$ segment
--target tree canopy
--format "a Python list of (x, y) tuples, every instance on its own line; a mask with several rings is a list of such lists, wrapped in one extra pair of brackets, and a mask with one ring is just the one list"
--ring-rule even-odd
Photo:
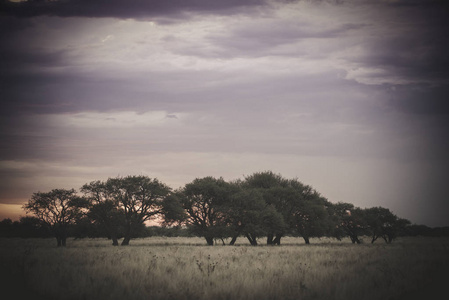
[(74, 189), (67, 190), (65, 189), (56, 189), (45, 193), (40, 192), (34, 193), (28, 203), (24, 205), (25, 212), (34, 214), (44, 225), (49, 227), (57, 239), (57, 246), (66, 246), (67, 230), (69, 225), (74, 224), (77, 219), (81, 216), (82, 209), (86, 207), (86, 201), (77, 195)]
[[(387, 208), (377, 207), (363, 209), (346, 202), (332, 203), (311, 186), (303, 183), (296, 178), (288, 179), (269, 171), (253, 173), (241, 180), (226, 181), (222, 178), (206, 177), (196, 179), (175, 191), (157, 179), (144, 176), (131, 176), (110, 178), (105, 181), (94, 181), (84, 184), (80, 189), (82, 197), (75, 190), (55, 189), (47, 193), (35, 192), (24, 208), (29, 213), (34, 214), (34, 218), (22, 223), (30, 228), (38, 226), (51, 229), (60, 247), (65, 245), (69, 227), (75, 224), (79, 227), (78, 234), (83, 237), (83, 230), (90, 231), (95, 230), (95, 236), (105, 235), (112, 239), (112, 244), (117, 246), (119, 238), (123, 237), (121, 245), (128, 245), (132, 238), (141, 235), (147, 221), (156, 221), (165, 226), (185, 226), (191, 233), (205, 238), (208, 245), (213, 245), (218, 240), (229, 239), (232, 246), (239, 237), (244, 237), (253, 245), (258, 245), (262, 237), (266, 237), (266, 243), (270, 245), (280, 245), (282, 236), (293, 235), (302, 237), (307, 245), (312, 237), (333, 236), (339, 239), (349, 237), (353, 243), (361, 243), (361, 236), (370, 235), (372, 244), (380, 237), (387, 243), (391, 243), (399, 234), (405, 234), (410, 222), (395, 215)], [(10, 226), (6, 219), (3, 227)]]

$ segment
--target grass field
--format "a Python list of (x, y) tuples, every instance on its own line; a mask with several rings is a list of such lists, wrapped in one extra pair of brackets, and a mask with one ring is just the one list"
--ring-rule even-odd
[(449, 275), (449, 238), (402, 238), (389, 245), (382, 243), (354, 245), (347, 240), (339, 241), (331, 239), (311, 239), (311, 245), (305, 245), (300, 238), (283, 238), (283, 246), (249, 246), (242, 238), (238, 246), (206, 246), (202, 238), (167, 238), (156, 237), (133, 240), (128, 247), (112, 247), (110, 241), (102, 239), (68, 240), (67, 248), (56, 248), (54, 239), (0, 239), (2, 292), (15, 292), (15, 298), (40, 299), (422, 299), (445, 293)]

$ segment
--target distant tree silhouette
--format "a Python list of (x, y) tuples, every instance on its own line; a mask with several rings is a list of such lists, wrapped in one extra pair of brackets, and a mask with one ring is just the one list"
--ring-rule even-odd
[(37, 218), (33, 216), (24, 216), (26, 217), (21, 217), (19, 221), (13, 221), (8, 218), (0, 221), (0, 237), (11, 237), (32, 238), (36, 238), (51, 237), (52, 234), (48, 227), (41, 221)]
[(74, 224), (76, 219), (82, 214), (82, 209), (86, 207), (86, 201), (77, 195), (74, 189), (69, 190), (63, 189), (56, 189), (45, 193), (40, 192), (34, 193), (29, 201), (23, 207), (27, 213), (32, 213), (38, 219), (51, 229), (57, 241), (57, 246), (66, 246), (67, 231), (70, 224)]
[(1, 221), (0, 222), (0, 236), (3, 237), (13, 237), (15, 233), (13, 231), (13, 222), (10, 218), (6, 218)]

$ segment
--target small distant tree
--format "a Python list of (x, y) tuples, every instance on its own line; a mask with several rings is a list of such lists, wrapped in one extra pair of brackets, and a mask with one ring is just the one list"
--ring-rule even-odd
[(10, 218), (6, 218), (1, 221), (0, 222), (0, 236), (3, 237), (11, 237), (13, 234), (12, 228), (13, 224), (12, 220)]
[(19, 232), (18, 236), (23, 237), (52, 237), (51, 232), (49, 232), (48, 227), (43, 224), (43, 222), (36, 217), (32, 216), (27, 216), (23, 217), (20, 217), (19, 224)]
[(47, 193), (40, 192), (34, 193), (29, 201), (23, 207), (27, 213), (31, 213), (51, 229), (57, 241), (57, 247), (66, 246), (66, 241), (68, 229), (70, 225), (75, 223), (76, 219), (79, 218), (82, 213), (82, 209), (86, 207), (86, 201), (77, 195), (74, 189), (55, 189)]

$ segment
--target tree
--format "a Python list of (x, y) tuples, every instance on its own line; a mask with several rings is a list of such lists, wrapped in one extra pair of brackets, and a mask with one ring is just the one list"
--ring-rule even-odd
[(152, 179), (146, 176), (128, 176), (121, 178), (109, 178), (106, 183), (109, 194), (112, 199), (118, 203), (124, 214), (125, 223), (124, 224), (124, 238), (121, 245), (128, 245), (132, 237), (137, 235), (139, 231), (143, 228), (146, 221), (150, 220), (162, 215), (164, 200), (171, 190), (170, 188), (156, 179)]
[(331, 225), (327, 209), (330, 203), (311, 187), (303, 184), (297, 180), (291, 180), (291, 186), (295, 192), (290, 199), (289, 207), (290, 214), (291, 216), (289, 222), (290, 226), (295, 229), (303, 238), (306, 244), (310, 244), (310, 237), (317, 236), (322, 236), (328, 232)]
[(401, 231), (404, 231), (406, 226), (411, 223), (408, 220), (399, 218), (390, 211), (389, 209), (380, 207), (374, 207), (365, 210), (366, 220), (372, 235), (372, 239), (371, 243), (374, 243), (380, 236), (384, 239), (387, 244), (391, 243), (397, 236)]
[(108, 237), (110, 237), (114, 246), (118, 246), (119, 229), (123, 227), (125, 223), (124, 210), (120, 208), (120, 204), (113, 193), (113, 186), (110, 180), (106, 182), (94, 181), (84, 185), (81, 189), (89, 203), (89, 208), (88, 217), (101, 226), (106, 230)]
[[(356, 206), (355, 208), (353, 204), (340, 202), (333, 205), (333, 212), (336, 216), (335, 220), (337, 223), (336, 225), (337, 229), (336, 231), (338, 234), (343, 233), (349, 236), (352, 242), (359, 244), (361, 243), (359, 236), (365, 233), (367, 226), (365, 218), (364, 211)], [(341, 238), (338, 235), (337, 238)]]
[(45, 193), (40, 192), (34, 193), (29, 201), (23, 207), (27, 213), (32, 213), (41, 221), (50, 228), (57, 240), (57, 246), (66, 246), (67, 231), (70, 224), (74, 224), (76, 219), (82, 214), (82, 209), (86, 207), (86, 201), (77, 195), (74, 189), (67, 190), (65, 189), (56, 189)]
[(0, 222), (0, 237), (12, 237), (13, 235), (12, 225), (13, 223), (11, 219), (10, 218), (6, 218), (1, 221)]
[(270, 208), (272, 212), (276, 211), (279, 215), (272, 214), (271, 216), (267, 216), (266, 223), (267, 229), (267, 244), (272, 245), (276, 244), (280, 245), (281, 237), (288, 231), (288, 225), (285, 218), (289, 216), (284, 204), (289, 201), (285, 199), (291, 195), (286, 189), (288, 186), (288, 181), (281, 176), (270, 171), (255, 173), (245, 178), (245, 185), (249, 188), (258, 190), (261, 193), (266, 204)]
[(170, 226), (174, 226), (179, 227), (186, 221), (187, 215), (182, 205), (181, 200), (179, 197), (179, 193), (174, 192), (169, 194), (168, 196), (164, 198), (162, 205), (162, 212), (163, 220), (162, 225), (163, 227)]
[(251, 245), (257, 245), (257, 238), (266, 234), (266, 230), (270, 214), (275, 212), (268, 209), (261, 193), (254, 189), (249, 189), (247, 188), (239, 182), (235, 182), (234, 185), (238, 192), (233, 192), (229, 199), (221, 208), (221, 210), (225, 216), (226, 223), (230, 228), (232, 232), (232, 239), (229, 245), (234, 245), (239, 236), (243, 235), (247, 238)]
[(187, 184), (182, 190), (178, 191), (178, 198), (186, 214), (184, 221), (196, 235), (204, 237), (208, 245), (214, 245), (214, 238), (222, 238), (228, 235), (226, 224), (226, 218), (223, 209), (224, 204), (229, 201), (230, 194), (232, 189), (229, 183), (225, 182), (222, 177), (218, 179), (211, 177), (205, 177), (200, 179), (198, 178)]
[(32, 216), (26, 216), (24, 217), (20, 217), (19, 224), (19, 231), (18, 236), (26, 238), (29, 237), (52, 237), (51, 232), (49, 232), (48, 227), (43, 224), (43, 222), (36, 217)]
[(265, 172), (255, 173), (250, 176), (246, 177), (246, 184), (251, 188), (258, 189), (262, 194), (267, 205), (275, 209), (279, 216), (274, 219), (278, 220), (272, 224), (271, 230), (267, 230), (267, 244), (280, 244), (281, 237), (286, 233), (295, 231), (301, 235), (308, 245), (310, 242), (310, 237), (324, 235), (332, 225), (329, 216), (329, 209), (330, 203), (317, 192), (311, 186), (305, 185), (296, 179), (286, 179), (281, 176), (270, 171)]

